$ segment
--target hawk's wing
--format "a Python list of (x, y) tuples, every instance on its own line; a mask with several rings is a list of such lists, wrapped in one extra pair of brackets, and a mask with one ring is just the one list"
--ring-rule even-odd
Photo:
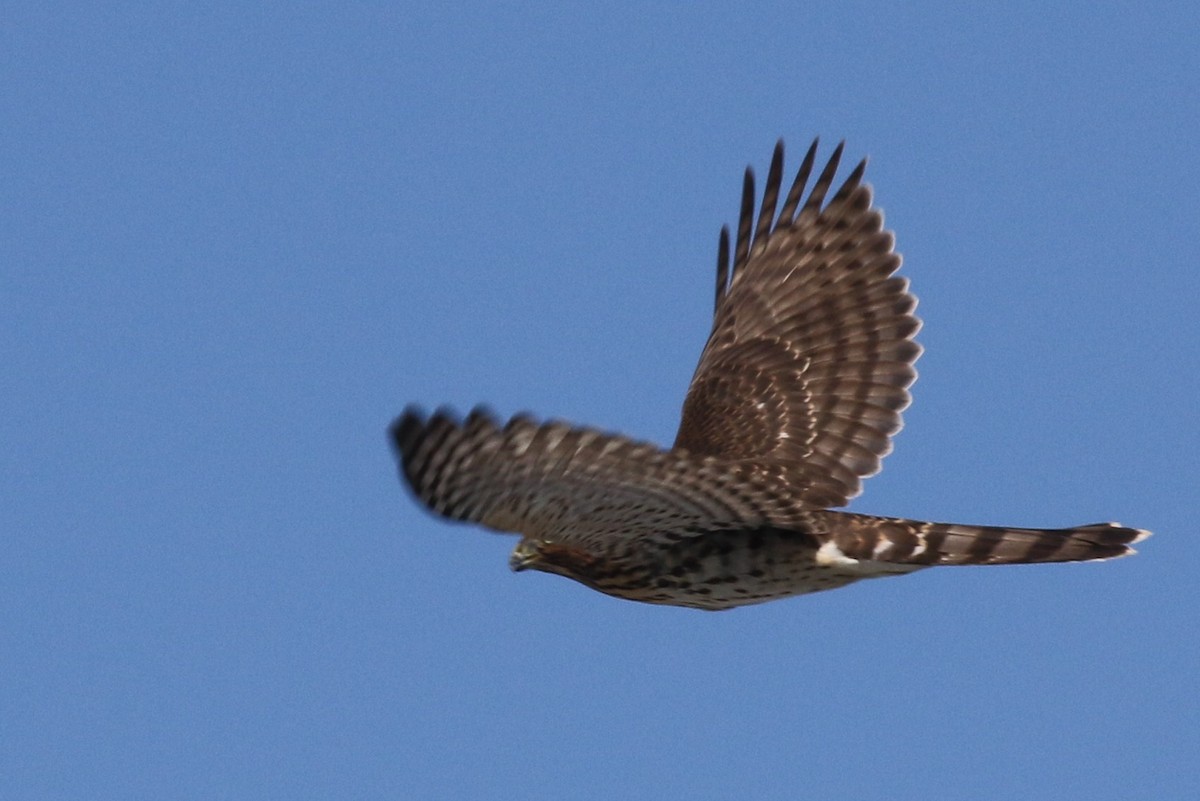
[(759, 528), (795, 509), (794, 503), (777, 491), (779, 479), (749, 465), (734, 466), (611, 434), (558, 422), (539, 423), (520, 415), (502, 425), (480, 408), (460, 422), (448, 411), (440, 411), (428, 418), (412, 407), (393, 423), (390, 433), (400, 459), (402, 472), (417, 498), (432, 511), (446, 517), (534, 537), (567, 536), (574, 541), (593, 538), (612, 543), (616, 534), (627, 544), (638, 538), (673, 541), (719, 529)]
[(843, 150), (840, 144), (801, 205), (801, 196), (812, 170), (816, 147), (814, 140), (776, 219), (775, 210), (781, 187), (783, 143), (776, 145), (758, 220), (755, 225), (753, 175), (747, 169), (737, 237), (730, 269), (728, 229), (721, 230), (714, 325), (686, 397), (675, 447), (728, 460), (743, 460), (783, 469), (807, 506), (841, 506), (861, 491), (861, 478), (876, 473), (891, 447), (889, 437), (901, 428), (900, 412), (911, 402), (907, 389), (917, 377), (913, 365), (922, 350), (912, 339), (920, 326), (906, 279), (893, 275), (901, 264), (879, 210), (872, 208), (870, 187), (862, 182), (866, 161), (861, 162), (829, 202), (825, 202)]

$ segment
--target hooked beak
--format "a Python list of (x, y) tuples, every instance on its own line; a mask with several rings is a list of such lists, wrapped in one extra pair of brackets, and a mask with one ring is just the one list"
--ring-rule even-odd
[(531, 568), (537, 558), (537, 552), (526, 542), (522, 540), (512, 552), (509, 559), (509, 567), (514, 572), (520, 572)]

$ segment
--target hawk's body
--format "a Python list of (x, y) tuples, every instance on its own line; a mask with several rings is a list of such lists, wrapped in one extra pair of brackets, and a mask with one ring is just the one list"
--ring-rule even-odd
[(599, 431), (517, 417), (502, 427), (480, 409), (461, 422), (445, 411), (428, 418), (410, 408), (392, 427), (404, 475), (418, 498), (437, 514), (523, 535), (510, 564), (564, 575), (611, 595), (647, 602), (720, 609), (838, 587), (862, 578), (908, 573), (929, 565), (1093, 560), (1123, 555), (1147, 533), (1106, 523), (1064, 530), (1012, 529), (925, 523), (828, 511), (860, 493), (862, 478), (877, 472), (906, 407), (920, 349), (912, 339), (919, 327), (907, 281), (894, 275), (900, 263), (862, 177), (864, 161), (826, 204), (841, 152), (840, 145), (801, 205), (815, 157), (814, 141), (776, 218), (782, 171), (782, 146), (776, 146), (759, 217), (755, 225), (752, 175), (747, 171), (738, 233), (730, 266), (728, 235), (721, 231), (714, 325), (687, 396), (677, 441), (670, 451)]

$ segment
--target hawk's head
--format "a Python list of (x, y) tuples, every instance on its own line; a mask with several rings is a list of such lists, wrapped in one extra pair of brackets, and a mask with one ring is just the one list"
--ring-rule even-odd
[(562, 575), (586, 583), (596, 565), (597, 559), (583, 551), (566, 545), (532, 537), (523, 537), (510, 555), (509, 566), (515, 572), (531, 569)]

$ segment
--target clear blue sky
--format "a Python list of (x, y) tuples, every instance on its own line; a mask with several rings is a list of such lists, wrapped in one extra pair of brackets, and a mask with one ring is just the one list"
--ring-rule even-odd
[[(0, 133), (0, 774), (4, 799), (512, 799), (1192, 799), (1200, 797), (1200, 595), (1197, 591), (1200, 365), (1200, 13), (1191, 3), (825, 4), (499, 4), (169, 4), (61, 7), (7, 3), (0, 38), (4, 119)], [(717, 229), (736, 215), (742, 167), (764, 169), (777, 136), (798, 152), (814, 134), (872, 159), (868, 173), (919, 298), (926, 352), (897, 449), (852, 509), (946, 521), (1055, 526), (1112, 519), (1156, 531), (1135, 558), (1095, 565), (943, 569), (720, 614), (623, 603), (546, 574), (510, 575), (505, 558), (516, 540), (431, 519), (400, 488), (384, 429), (407, 402), (565, 417), (668, 443), (708, 326)]]

